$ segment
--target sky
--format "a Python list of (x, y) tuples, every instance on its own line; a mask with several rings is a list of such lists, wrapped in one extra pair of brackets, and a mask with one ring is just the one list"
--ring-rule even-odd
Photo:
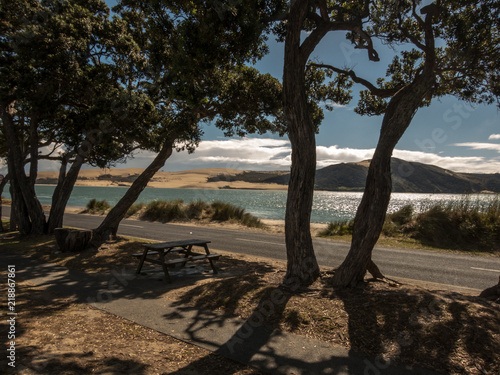
[[(431, 164), (458, 172), (481, 173), (500, 173), (500, 113), (497, 105), (469, 105), (450, 96), (434, 100), (431, 106), (419, 109), (410, 126), (396, 147), (393, 156), (409, 161)], [(213, 125), (203, 126), (204, 137), (194, 153), (176, 152), (168, 159), (162, 171), (173, 171), (204, 168), (233, 168), (245, 170), (288, 170), (290, 166), (291, 145), (287, 138), (268, 133), (264, 135), (251, 135), (245, 138), (227, 138)], [(372, 158), (378, 139), (382, 116), (371, 117), (358, 115), (354, 111), (357, 101), (357, 94), (363, 87), (355, 84), (352, 89), (354, 98), (350, 104), (336, 107), (331, 113), (325, 109), (325, 117), (316, 138), (317, 148), (317, 168), (339, 163), (356, 162)], [(386, 46), (376, 45), (381, 58), (379, 62), (369, 62), (366, 51), (353, 49), (342, 33), (329, 33), (311, 55), (311, 60), (331, 64), (341, 68), (353, 68), (360, 77), (376, 82), (376, 78), (383, 75), (395, 52)], [(270, 53), (255, 65), (262, 73), (269, 73), (282, 81), (284, 46), (270, 37), (268, 41)], [(145, 168), (155, 156), (152, 152), (138, 152), (124, 164), (117, 164), (115, 168)], [(40, 170), (58, 170), (58, 165), (50, 162), (40, 162)]]
[[(450, 96), (434, 100), (430, 107), (420, 108), (410, 126), (396, 147), (393, 156), (404, 160), (431, 164), (458, 172), (481, 173), (500, 173), (500, 113), (496, 105), (470, 105)], [(193, 154), (174, 153), (162, 170), (169, 171), (204, 168), (233, 168), (247, 170), (288, 170), (290, 166), (291, 145), (286, 136), (282, 138), (270, 133), (259, 136), (251, 135), (245, 138), (227, 138), (214, 126), (204, 126), (204, 136), (199, 146)], [(356, 84), (353, 88), (354, 99), (349, 105), (338, 106), (331, 112), (325, 110), (325, 118), (316, 137), (317, 149), (317, 167), (321, 168), (333, 164), (362, 161), (371, 158), (377, 143), (383, 116), (370, 117), (357, 115), (353, 110), (357, 103), (357, 92), (364, 88)], [(387, 64), (392, 60), (394, 53), (386, 46), (378, 45), (381, 62), (369, 62), (365, 51), (352, 49), (342, 34), (330, 34), (316, 49), (311, 59), (344, 67), (355, 69), (358, 75), (375, 82), (376, 78), (384, 75)], [(271, 52), (255, 65), (263, 73), (269, 73), (282, 81), (284, 46), (271, 37), (268, 41)], [(144, 167), (155, 155), (151, 153), (140, 153), (120, 167)]]

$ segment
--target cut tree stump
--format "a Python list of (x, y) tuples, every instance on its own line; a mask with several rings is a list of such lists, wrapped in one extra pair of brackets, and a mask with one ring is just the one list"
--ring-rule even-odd
[(92, 230), (78, 230), (62, 228), (55, 228), (55, 236), (59, 249), (63, 252), (71, 251), (72, 252), (80, 252), (84, 250), (88, 247), (90, 242), (92, 238)]
[(493, 286), (482, 291), (479, 297), (481, 297), (500, 304), (500, 277), (499, 275), (499, 280), (497, 285)]

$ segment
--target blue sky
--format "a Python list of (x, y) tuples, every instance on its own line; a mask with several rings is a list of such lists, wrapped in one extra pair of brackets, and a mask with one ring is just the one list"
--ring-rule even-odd
[[(415, 116), (412, 123), (397, 146), (393, 155), (406, 160), (432, 164), (458, 172), (500, 173), (500, 114), (496, 105), (468, 105), (452, 97), (444, 97), (433, 101), (430, 107), (420, 109)], [(162, 170), (171, 171), (204, 168), (234, 168), (246, 170), (289, 170), (291, 148), (288, 139), (269, 134), (244, 138), (227, 138), (214, 126), (205, 126), (203, 139), (198, 149), (191, 155), (186, 152), (174, 153)], [(317, 137), (317, 168), (337, 163), (362, 161), (370, 158), (377, 143), (382, 117), (370, 117), (357, 115), (353, 110), (357, 102), (356, 92), (364, 87), (354, 85), (353, 92), (355, 97), (349, 105), (337, 107), (332, 113), (325, 110), (325, 117)], [(394, 52), (386, 46), (377, 45), (381, 62), (368, 62), (366, 51), (353, 49), (341, 33), (330, 33), (312, 54), (312, 60), (320, 61), (340, 67), (353, 68), (358, 75), (374, 82), (377, 77), (384, 75), (387, 66), (394, 56)], [(270, 36), (269, 41), (270, 53), (255, 65), (261, 72), (270, 74), (282, 80), (284, 47)], [(145, 168), (155, 156), (149, 152), (140, 152), (123, 164), (118, 164), (118, 168), (136, 167)], [(57, 170), (58, 166), (53, 163), (42, 162), (39, 170)], [(108, 4), (113, 5), (114, 1), (108, 0)]]
[[(435, 100), (430, 107), (422, 108), (417, 112), (411, 125), (397, 146), (393, 156), (406, 160), (432, 164), (458, 172), (487, 173), (500, 173), (500, 113), (495, 105), (469, 105), (450, 96)], [(280, 138), (270, 133), (262, 136), (250, 136), (244, 139), (235, 138), (227, 139), (215, 126), (208, 126), (204, 128), (205, 134), (199, 148), (192, 154), (174, 154), (167, 162), (163, 170), (172, 171), (200, 168), (234, 168), (250, 170), (289, 169), (291, 148), (287, 138)], [(357, 102), (356, 93), (364, 87), (354, 85), (353, 92), (355, 97), (349, 105), (336, 107), (333, 112), (325, 111), (325, 117), (317, 137), (318, 168), (337, 163), (359, 161), (371, 158), (378, 139), (382, 116), (372, 117), (357, 115), (353, 110)], [(342, 67), (354, 68), (359, 76), (375, 81), (378, 76), (384, 76), (387, 65), (393, 58), (394, 52), (386, 46), (378, 45), (381, 62), (369, 62), (365, 51), (355, 50), (346, 42), (342, 33), (331, 33), (322, 42), (313, 54), (311, 59)], [(262, 73), (269, 73), (281, 80), (282, 76), (284, 47), (271, 37), (269, 41), (270, 51), (256, 66)], [(126, 166), (142, 166), (145, 161), (154, 156), (146, 153), (128, 162)]]

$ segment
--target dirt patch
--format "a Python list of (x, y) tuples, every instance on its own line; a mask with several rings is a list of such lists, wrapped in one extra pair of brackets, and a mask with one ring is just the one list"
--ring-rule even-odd
[[(392, 361), (417, 365), (450, 374), (500, 374), (500, 306), (475, 297), (446, 291), (430, 290), (414, 285), (389, 285), (384, 283), (370, 282), (356, 289), (338, 290), (330, 287), (333, 270), (324, 269), (321, 278), (309, 288), (292, 294), (280, 285), (286, 270), (284, 262), (221, 252), (224, 256), (216, 263), (221, 271), (220, 277), (208, 277), (192, 278), (171, 288), (167, 288), (160, 298), (166, 298), (181, 306), (194, 306), (201, 309), (215, 311), (228, 317), (239, 317), (248, 321), (258, 319), (267, 326), (322, 340), (329, 343), (343, 346), (355, 352), (365, 353), (368, 357), (377, 358), (378, 362)], [(141, 251), (140, 243), (126, 240), (106, 244), (101, 251), (78, 254), (57, 253), (54, 243), (48, 238), (37, 245), (26, 241), (22, 242), (22, 249), (49, 261), (91, 272), (103, 272), (113, 267), (137, 264), (130, 254)], [(126, 334), (127, 325), (122, 333), (118, 328), (107, 340), (112, 340)], [(88, 306), (71, 306), (85, 316)], [(97, 349), (87, 348), (83, 342), (81, 346), (95, 354)], [(64, 339), (55, 335), (54, 342)], [(198, 359), (195, 355), (191, 361), (197, 363)], [(104, 341), (96, 346), (107, 345)]]
[[(150, 374), (229, 374), (261, 374), (261, 372), (214, 354), (208, 351), (181, 341), (108, 313), (52, 295), (40, 288), (31, 286), (24, 282), (16, 285), (16, 323), (16, 373), (21, 375), (36, 374)], [(6, 332), (7, 324), (2, 320), (0, 326), (1, 332)], [(1, 369), (8, 368), (3, 355), (0, 364)], [(1, 295), (6, 295), (6, 289), (2, 283)], [(7, 275), (3, 271), (0, 276), (5, 280)]]

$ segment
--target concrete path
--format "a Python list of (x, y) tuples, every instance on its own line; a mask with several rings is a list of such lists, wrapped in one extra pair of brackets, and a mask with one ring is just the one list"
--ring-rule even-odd
[[(261, 324), (255, 316), (247, 321), (227, 318), (211, 311), (205, 311), (170, 301), (161, 297), (165, 291), (194, 281), (200, 274), (185, 274), (169, 285), (164, 283), (162, 274), (150, 268), (145, 268), (147, 275), (136, 275), (132, 268), (115, 269), (106, 274), (90, 274), (51, 264), (40, 264), (38, 260), (22, 255), (0, 251), (0, 265), (16, 265), (16, 279), (28, 281), (32, 284), (42, 287), (53, 293), (85, 303), (150, 328), (209, 350), (272, 374), (427, 374), (437, 374), (431, 371), (392, 363), (388, 364), (376, 359), (370, 359), (337, 346), (289, 333), (268, 329)], [(202, 277), (211, 277), (209, 273)]]

